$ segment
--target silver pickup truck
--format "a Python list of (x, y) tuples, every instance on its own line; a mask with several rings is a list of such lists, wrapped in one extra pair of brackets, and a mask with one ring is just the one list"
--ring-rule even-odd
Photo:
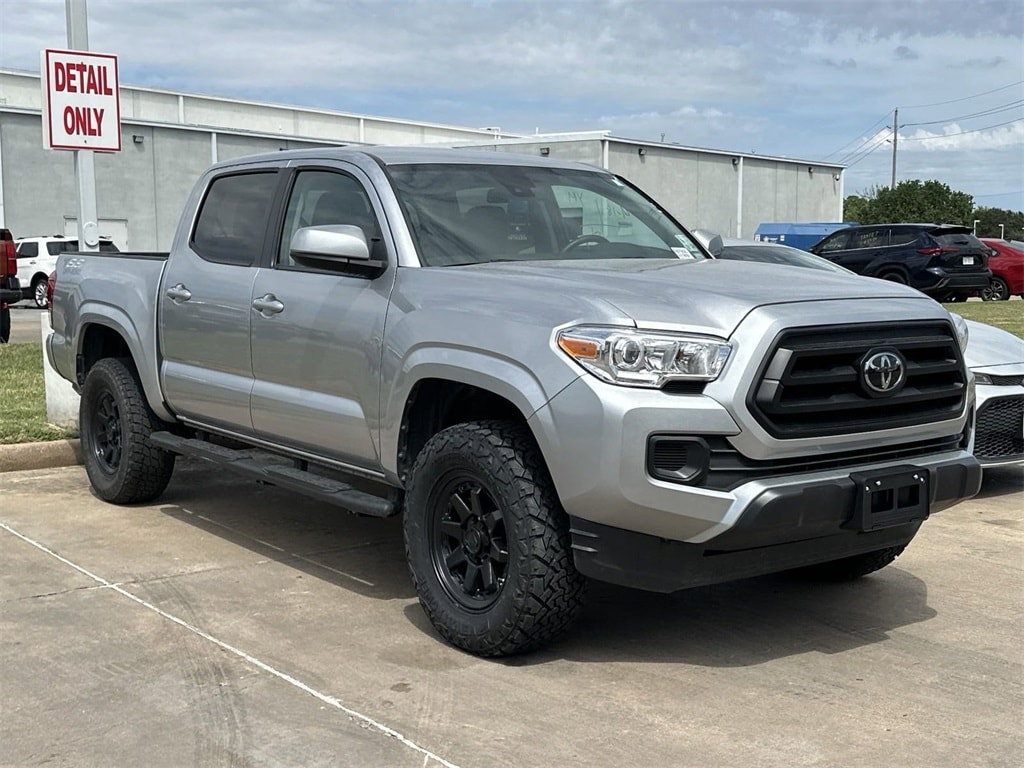
[(978, 492), (982, 472), (971, 454), (973, 385), (962, 359), (966, 329), (930, 298), (892, 282), (715, 259), (659, 205), (622, 178), (590, 166), (491, 152), (414, 148), (338, 148), (275, 153), (217, 164), (202, 176), (187, 203), (169, 254), (65, 254), (58, 263), (47, 355), (81, 393), (80, 427), (88, 475), (97, 495), (115, 504), (149, 501), (166, 489), (178, 454), (197, 457), (368, 516), (403, 515), (407, 560), (424, 611), (443, 638), (472, 653), (495, 657), (535, 649), (563, 632), (579, 610), (587, 578), (663, 592), (788, 569), (827, 579), (856, 578), (893, 562), (928, 516)]

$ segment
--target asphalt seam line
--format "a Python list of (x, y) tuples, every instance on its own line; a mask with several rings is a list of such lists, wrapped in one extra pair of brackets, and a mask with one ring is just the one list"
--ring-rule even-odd
[(432, 760), (447, 768), (459, 767), (416, 743), (399, 732), (347, 706), (337, 698), (321, 693), (308, 685), (241, 650), (211, 635), (205, 631), (129, 592), (117, 584), (108, 581), (51, 550), (0, 521), (0, 528), (93, 580), (102, 587), (110, 589), (151, 611), (225, 650), (267, 673), (272, 675), (374, 729), (385, 735), (395, 739), (410, 749), (424, 755), (424, 767)]

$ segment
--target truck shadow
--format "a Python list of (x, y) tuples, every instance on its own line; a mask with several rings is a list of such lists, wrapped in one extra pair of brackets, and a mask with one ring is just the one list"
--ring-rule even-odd
[[(885, 640), (893, 630), (930, 619), (937, 613), (927, 605), (927, 586), (898, 564), (853, 583), (833, 584), (804, 581), (788, 575), (769, 576), (662, 595), (592, 582), (582, 616), (566, 638), (538, 652), (495, 662), (510, 667), (542, 664), (554, 661), (683, 663), (712, 667), (741, 667), (806, 653), (839, 653)], [(363, 518), (291, 493), (219, 473), (200, 463), (183, 461), (159, 506), (162, 513), (323, 581), (374, 600), (405, 600), (404, 615), (426, 642), (437, 643), (438, 653), (450, 653), (419, 608), (407, 570), (400, 520)]]
[[(650, 594), (604, 584), (593, 584), (585, 610), (573, 633), (550, 651), (559, 657), (581, 662), (602, 662), (628, 659), (635, 662), (682, 663), (706, 667), (742, 667), (807, 653), (837, 654), (886, 640), (892, 631), (933, 618), (937, 612), (928, 605), (926, 583), (895, 565), (873, 575), (851, 583), (837, 584), (807, 581), (785, 573), (689, 590), (671, 595)], [(527, 663), (542, 662), (540, 654)]]
[(253, 552), (360, 595), (380, 600), (402, 600), (416, 597), (407, 569), (400, 517), (379, 519), (356, 516), (337, 507), (214, 469), (198, 461), (180, 460), (172, 482), (160, 499), (160, 512)]

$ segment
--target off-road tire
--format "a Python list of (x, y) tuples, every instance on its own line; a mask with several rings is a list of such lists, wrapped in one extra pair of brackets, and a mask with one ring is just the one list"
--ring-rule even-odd
[(478, 656), (495, 657), (528, 652), (549, 643), (567, 630), (581, 608), (585, 581), (573, 565), (568, 518), (558, 499), (549, 474), (531, 433), (525, 426), (509, 422), (486, 421), (461, 424), (443, 430), (429, 440), (416, 459), (406, 497), (403, 523), (407, 558), (421, 606), (437, 631), (453, 645)]
[(130, 359), (108, 358), (97, 362), (87, 374), (80, 402), (80, 423), (81, 443), (85, 467), (94, 491), (103, 500), (117, 504), (127, 504), (145, 502), (156, 498), (165, 490), (173, 472), (175, 455), (149, 444), (149, 435), (167, 427), (148, 407)]
[(897, 546), (837, 560), (814, 565), (798, 569), (797, 573), (801, 576), (810, 579), (834, 582), (851, 581), (881, 569), (891, 564), (904, 550), (906, 546)]

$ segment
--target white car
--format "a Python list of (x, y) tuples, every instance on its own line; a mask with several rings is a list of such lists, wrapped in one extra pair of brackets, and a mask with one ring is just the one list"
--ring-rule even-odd
[(965, 354), (966, 363), (976, 377), (977, 404), (974, 454), (984, 466), (1024, 463), (1024, 340), (1004, 330), (980, 322), (968, 321), (969, 339)]
[[(47, 308), (47, 280), (51, 272), (55, 270), (58, 257), (61, 253), (68, 251), (77, 251), (79, 247), (78, 238), (71, 238), (60, 235), (18, 238), (15, 242), (17, 255), (18, 275), (21, 285), (23, 299), (32, 299), (38, 308)], [(119, 251), (110, 238), (100, 237), (99, 251)]]

